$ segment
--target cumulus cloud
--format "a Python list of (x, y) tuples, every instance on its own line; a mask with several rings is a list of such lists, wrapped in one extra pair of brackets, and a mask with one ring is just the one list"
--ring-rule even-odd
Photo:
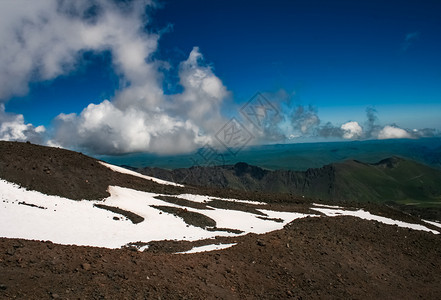
[(180, 63), (179, 72), (180, 83), (183, 88), (183, 93), (171, 96), (173, 106), (170, 108), (177, 114), (182, 115), (196, 123), (209, 132), (212, 132), (219, 129), (222, 124), (226, 121), (221, 115), (220, 111), (223, 100), (230, 95), (221, 80), (213, 73), (212, 68), (204, 65), (203, 58), (198, 47), (194, 47), (189, 55), (187, 60)]
[(393, 126), (388, 126), (390, 125), (386, 126), (379, 132), (378, 137), (380, 139), (388, 139), (411, 138), (412, 136), (405, 130), (404, 129)]
[(112, 102), (106, 100), (97, 105), (91, 104), (82, 111), (80, 115), (72, 114), (67, 115), (61, 114), (56, 118), (57, 134), (55, 141), (64, 145), (68, 144), (76, 148), (84, 148), (97, 153), (123, 153), (150, 150), (148, 151), (169, 154), (194, 150), (194, 144), (201, 144), (205, 142), (204, 138), (198, 135), (198, 127), (189, 121), (181, 121), (160, 112), (156, 113), (143, 111), (133, 107), (123, 110), (116, 107)]
[(158, 36), (153, 34), (142, 36), (138, 34), (144, 5), (150, 4), (150, 1), (134, 1), (121, 4), (117, 2), (100, 0), (92, 1), (85, 0), (67, 1), (49, 0), (45, 1), (28, 1), (20, 3), (13, 1), (0, 1), (0, 38), (2, 42), (0, 49), (0, 71), (2, 75), (0, 79), (0, 99), (6, 100), (13, 95), (21, 95), (27, 93), (29, 83), (33, 81), (49, 80), (71, 71), (75, 68), (82, 51), (100, 51), (111, 48), (115, 63), (119, 67), (121, 72), (125, 72), (129, 80), (134, 80), (140, 71), (138, 64), (156, 49)]
[(211, 137), (220, 124), (225, 121), (220, 114), (220, 105), (228, 93), (219, 78), (215, 76), (211, 69), (203, 64), (203, 58), (198, 49), (194, 48), (189, 55), (188, 59), (181, 64), (180, 71), (181, 83), (184, 89), (182, 93), (168, 96), (158, 95), (154, 102), (142, 98), (146, 94), (141, 86), (133, 85), (121, 92), (113, 102), (106, 100), (99, 104), (91, 104), (79, 114), (59, 115), (56, 119), (56, 130), (55, 142), (75, 148), (84, 148), (95, 153), (102, 153), (111, 154), (144, 151), (154, 152), (164, 154), (172, 154), (192, 151), (208, 143), (215, 143)]
[(11, 114), (5, 113), (4, 106), (3, 104), (0, 104), (0, 140), (13, 141), (29, 141), (35, 143), (42, 143), (44, 139), (44, 134), (46, 130), (44, 126), (38, 126), (36, 127), (29, 123), (27, 124), (25, 123), (23, 115), (19, 114)]
[(362, 127), (357, 123), (359, 122), (352, 121), (341, 125), (341, 130), (342, 128), (343, 133), (342, 137), (345, 139), (359, 139), (361, 136), (362, 138), (363, 131)]
[[(61, 114), (54, 121), (54, 134), (48, 143), (98, 153), (122, 153), (140, 151), (167, 153), (188, 152), (212, 140), (213, 132), (224, 120), (220, 113), (220, 106), (229, 93), (219, 78), (214, 75), (212, 68), (204, 64), (202, 55), (197, 47), (192, 50), (187, 60), (181, 63), (179, 70), (180, 82), (184, 92), (174, 95), (164, 95), (162, 87), (163, 74), (158, 70), (168, 63), (156, 60), (153, 56), (158, 47), (159, 34), (145, 29), (150, 17), (144, 13), (146, 6), (155, 6), (154, 2), (146, 0), (125, 1), (99, 0), (88, 0), (68, 1), (49, 0), (29, 2), (25, 5), (17, 5), (11, 1), (0, 1), (0, 37), (2, 41), (0, 48), (0, 72), (5, 75), (0, 78), (0, 101), (4, 101), (13, 96), (28, 93), (29, 82), (49, 80), (68, 73), (76, 68), (83, 52), (92, 51), (96, 53), (110, 51), (115, 71), (120, 77), (120, 89), (115, 92), (115, 97), (98, 104), (91, 104), (78, 114)], [(10, 132), (8, 139), (26, 139), (16, 131)], [(15, 123), (24, 125), (23, 116), (17, 115)], [(28, 132), (23, 129), (21, 134)]]

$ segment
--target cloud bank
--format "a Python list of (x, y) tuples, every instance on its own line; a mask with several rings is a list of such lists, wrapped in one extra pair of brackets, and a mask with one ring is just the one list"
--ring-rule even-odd
[[(0, 2), (0, 92), (0, 139), (26, 141), (64, 147), (96, 154), (117, 154), (135, 152), (151, 152), (165, 154), (190, 152), (206, 144), (219, 145), (219, 141), (214, 138), (219, 129), (230, 120), (222, 115), (222, 107), (230, 96), (229, 92), (210, 66), (206, 64), (199, 48), (195, 46), (186, 59), (178, 65), (179, 83), (183, 91), (176, 94), (166, 94), (163, 89), (165, 75), (161, 70), (171, 67), (168, 62), (155, 59), (161, 34), (149, 28), (150, 20), (147, 11), (156, 7), (155, 2), (150, 0), (117, 1), (111, 0), (59, 0), (29, 1), (24, 4), (6, 0)], [(87, 52), (111, 54), (113, 67), (120, 80), (120, 87), (113, 98), (97, 104), (90, 104), (79, 113), (61, 114), (55, 118), (51, 130), (25, 123), (23, 115), (5, 112), (4, 103), (13, 96), (26, 95), (29, 91), (29, 84), (33, 82), (48, 81), (75, 71), (81, 63), (82, 55)], [(278, 142), (283, 142), (301, 137), (332, 137), (352, 140), (374, 138), (407, 138), (431, 136), (437, 133), (429, 129), (409, 131), (392, 124), (384, 127), (377, 125), (376, 111), (372, 109), (367, 109), (367, 120), (364, 125), (352, 120), (340, 125), (323, 124), (319, 117), (317, 108), (295, 104), (284, 91), (268, 96), (278, 113), (265, 117), (259, 128), (243, 120), (244, 124), (252, 135), (254, 144)], [(406, 36), (406, 42), (410, 43), (418, 37), (417, 32)]]
[[(27, 94), (29, 82), (50, 80), (73, 71), (85, 51), (101, 52), (110, 51), (114, 68), (120, 77), (121, 85), (114, 98), (98, 104), (91, 104), (78, 114), (60, 114), (54, 122), (54, 135), (48, 143), (70, 148), (83, 149), (96, 153), (120, 153), (142, 151), (165, 153), (188, 152), (211, 141), (210, 134), (225, 121), (220, 114), (220, 106), (228, 94), (220, 79), (214, 75), (211, 68), (204, 65), (203, 58), (197, 46), (192, 50), (187, 60), (180, 64), (179, 74), (183, 92), (175, 95), (165, 95), (162, 88), (163, 74), (159, 71), (166, 63), (152, 58), (158, 47), (159, 34), (144, 29), (149, 22), (145, 7), (156, 5), (151, 1), (131, 1), (123, 2), (102, 0), (54, 1), (32, 1), (19, 7), (11, 1), (0, 1), (0, 37), (2, 44), (0, 51), (0, 72), (7, 75), (0, 77), (0, 98), (2, 102), (13, 96)], [(33, 136), (30, 124), (24, 124), (22, 115), (8, 116), (14, 120), (14, 125), (2, 120), (2, 138), (24, 140)]]
[(411, 138), (434, 137), (440, 134), (437, 130), (428, 128), (422, 129), (410, 129), (400, 128), (397, 124), (380, 125), (377, 112), (373, 107), (366, 107), (366, 119), (362, 124), (357, 121), (350, 120), (340, 125), (335, 125), (329, 122), (323, 124), (318, 113), (318, 109), (312, 106), (308, 106), (297, 104), (292, 100), (292, 96), (284, 91), (280, 91), (277, 93), (266, 93), (265, 96), (272, 101), (280, 112), (275, 119), (269, 116), (265, 122), (272, 125), (268, 126), (256, 133), (257, 129), (249, 126), (249, 130), (258, 138), (254, 143), (271, 143), (271, 137), (277, 136), (279, 141), (293, 141), (308, 138), (332, 138), (346, 140), (387, 139)]

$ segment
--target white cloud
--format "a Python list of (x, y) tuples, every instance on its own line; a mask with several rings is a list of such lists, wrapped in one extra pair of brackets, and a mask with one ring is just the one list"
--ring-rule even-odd
[[(7, 1), (0, 1), (0, 39), (2, 43), (0, 47), (0, 71), (2, 75), (0, 79), (0, 99), (5, 100), (14, 95), (26, 94), (29, 82), (53, 79), (74, 69), (81, 51), (100, 51), (111, 48), (119, 51), (113, 51), (120, 68), (125, 70), (137, 62), (135, 53), (142, 45), (148, 50), (154, 50), (158, 37), (153, 35), (142, 37), (126, 34), (141, 30), (139, 20), (142, 9), (136, 10), (136, 5), (131, 9), (122, 11), (115, 2), (102, 0), (92, 1), (81, 0), (73, 1), (58, 1), (54, 0), (36, 1)], [(85, 18), (93, 7), (99, 7), (98, 13), (89, 17), (93, 20)], [(128, 47), (124, 47), (124, 42), (133, 42)], [(127, 54), (127, 49), (135, 49)]]
[[(220, 113), (220, 106), (223, 99), (229, 94), (220, 79), (215, 76), (210, 68), (202, 65), (202, 56), (196, 47), (190, 54), (188, 59), (181, 64), (180, 79), (185, 90), (180, 94), (158, 97), (156, 105), (146, 105), (154, 103), (142, 99), (145, 94), (143, 90), (144, 85), (139, 86), (135, 84), (121, 91), (114, 102), (106, 100), (99, 104), (91, 104), (79, 114), (59, 115), (56, 120), (56, 136), (52, 142), (71, 147), (87, 149), (96, 153), (121, 153), (145, 151), (167, 154), (193, 151), (207, 143), (212, 143), (216, 140), (211, 138), (224, 120)], [(148, 63), (144, 62), (148, 69)]]
[(42, 126), (34, 127), (31, 123), (26, 124), (23, 115), (19, 114), (11, 114), (5, 113), (3, 104), (0, 104), (0, 140), (13, 141), (28, 141), (36, 143), (40, 143), (43, 142), (43, 135), (46, 129)]
[(139, 110), (135, 107), (131, 107), (124, 110), (118, 108), (111, 102), (106, 100), (97, 105), (91, 104), (82, 111), (80, 115), (72, 114), (67, 115), (61, 114), (56, 119), (58, 129), (55, 142), (77, 148), (84, 148), (97, 153), (121, 153), (143, 151), (157, 152), (164, 154), (170, 154), (194, 150), (195, 147), (209, 141), (197, 135), (198, 127), (189, 121), (183, 121), (161, 112), (156, 113)]
[[(229, 121), (221, 114), (221, 107), (230, 94), (220, 79), (214, 73), (213, 68), (206, 64), (198, 47), (194, 47), (186, 60), (179, 64), (179, 83), (182, 87), (182, 93), (168, 95), (163, 92), (164, 75), (160, 70), (169, 63), (155, 59), (160, 34), (145, 29), (150, 17), (144, 13), (146, 6), (155, 6), (154, 0), (115, 1), (111, 0), (69, 0), (19, 1), (5, 0), (0, 2), (0, 89), (0, 139), (43, 142), (46, 129), (42, 126), (34, 126), (25, 122), (23, 115), (6, 114), (3, 103), (14, 96), (26, 94), (30, 83), (49, 80), (68, 74), (77, 68), (84, 52), (104, 53), (110, 52), (114, 69), (120, 80), (120, 88), (113, 98), (97, 104), (90, 104), (78, 114), (60, 114), (54, 121), (54, 129), (49, 131), (52, 135), (48, 144), (98, 153), (123, 153), (141, 151), (164, 153), (189, 152), (207, 143), (216, 144), (215, 134)], [(243, 122), (256, 138), (251, 142), (258, 143), (281, 141), (298, 136), (307, 137), (342, 137), (346, 139), (428, 136), (436, 134), (432, 129), (425, 129), (411, 133), (397, 127), (387, 126), (382, 129), (377, 125), (375, 111), (368, 108), (368, 123), (363, 128), (356, 122), (349, 122), (337, 127), (328, 122), (322, 126), (316, 108), (292, 105), (290, 100), (285, 102), (287, 96), (279, 93), (271, 100), (278, 112), (276, 117), (266, 120), (264, 128), (256, 128), (248, 122)], [(419, 32), (411, 32), (404, 39), (409, 44), (418, 38)]]
[(356, 139), (362, 137), (363, 131), (362, 127), (357, 123), (359, 122), (352, 121), (350, 122), (348, 122), (341, 125), (341, 129), (343, 130), (343, 136), (341, 136), (345, 139)]
[(412, 138), (412, 135), (408, 132), (406, 130), (393, 126), (388, 126), (390, 125), (386, 126), (380, 131), (378, 135), (378, 139), (391, 139), (408, 138)]
[(220, 111), (221, 105), (224, 99), (229, 96), (229, 93), (221, 81), (213, 72), (212, 68), (208, 66), (204, 66), (203, 57), (198, 47), (194, 47), (189, 55), (188, 59), (180, 64), (179, 73), (180, 83), (184, 89), (182, 93), (171, 97), (173, 105), (170, 109), (180, 115), (184, 115), (187, 119), (191, 120), (201, 126), (206, 133), (214, 133), (222, 127), (226, 121), (221, 115)]
[[(225, 120), (220, 113), (220, 107), (224, 98), (228, 96), (228, 91), (209, 66), (204, 66), (202, 55), (197, 47), (192, 50), (187, 60), (181, 63), (179, 75), (183, 93), (165, 96), (162, 87), (163, 74), (158, 69), (165, 63), (152, 58), (157, 49), (159, 34), (144, 31), (148, 17), (144, 13), (146, 5), (155, 5), (152, 1), (137, 0), (123, 3), (107, 0), (83, 1), (28, 1), (26, 4), (6, 1), (0, 2), (0, 37), (2, 41), (0, 48), (0, 72), (7, 75), (0, 77), (0, 101), (4, 101), (13, 96), (27, 93), (30, 82), (53, 79), (74, 69), (84, 51), (104, 52), (110, 50), (115, 71), (120, 77), (120, 90), (116, 91), (114, 99), (97, 104), (90, 104), (79, 114), (60, 114), (54, 121), (55, 126), (54, 135), (48, 143), (69, 148), (79, 148), (97, 153), (122, 153), (140, 151), (171, 153), (191, 151), (212, 140), (200, 134), (213, 135)], [(15, 123), (22, 127), (3, 124), (8, 139), (24, 139), (25, 126), (23, 116), (19, 115)], [(41, 133), (41, 126), (34, 130)]]

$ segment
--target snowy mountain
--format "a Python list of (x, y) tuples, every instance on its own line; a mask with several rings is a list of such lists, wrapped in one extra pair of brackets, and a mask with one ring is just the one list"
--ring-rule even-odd
[[(158, 272), (181, 272), (177, 267), (181, 261), (187, 263), (186, 270), (198, 269), (198, 275), (188, 272), (189, 278), (208, 278), (212, 275), (203, 270), (219, 268), (218, 274), (225, 272), (225, 279), (231, 284), (228, 274), (241, 274), (236, 284), (248, 286), (238, 294), (234, 289), (225, 294), (225, 298), (261, 297), (257, 282), (261, 282), (268, 288), (282, 279), (285, 273), (303, 282), (298, 284), (299, 290), (289, 286), (291, 281), (282, 281), (280, 289), (270, 288), (272, 297), (283, 297), (287, 292), (307, 296), (313, 295), (317, 289), (324, 291), (327, 286), (322, 284), (314, 289), (305, 276), (317, 276), (326, 281), (327, 275), (316, 272), (310, 263), (321, 260), (322, 253), (340, 253), (330, 261), (350, 273), (349, 257), (362, 257), (379, 266), (385, 262), (361, 253), (367, 249), (389, 249), (390, 254), (385, 258), (393, 270), (398, 262), (406, 264), (410, 263), (402, 253), (412, 253), (411, 260), (415, 259), (414, 253), (426, 253), (417, 257), (420, 268), (432, 268), (430, 261), (439, 256), (441, 247), (432, 249), (428, 245), (440, 245), (441, 224), (409, 216), (382, 205), (365, 203), (331, 205), (311, 199), (284, 194), (270, 194), (192, 186), (159, 179), (105, 163), (75, 152), (23, 143), (0, 142), (0, 267), (5, 268), (0, 276), (0, 296), (25, 295), (27, 299), (45, 292), (39, 288), (25, 288), (9, 283), (26, 273), (51, 272), (50, 278), (60, 280), (60, 286), (64, 286), (64, 279), (53, 273), (58, 270), (64, 274), (94, 270), (92, 275), (104, 274), (108, 279), (102, 281), (132, 289), (111, 276), (114, 265), (106, 262), (116, 255), (125, 263), (117, 267), (127, 282), (143, 282), (152, 288), (151, 274), (147, 270), (154, 269)], [(220, 255), (200, 266), (193, 260), (192, 255), (210, 255), (197, 258), (203, 260), (211, 255)], [(177, 285), (178, 292), (190, 296), (195, 291), (188, 284)], [(364, 286), (369, 286), (371, 277), (361, 279), (355, 275), (346, 275), (348, 281), (360, 280)], [(46, 245), (49, 253), (42, 257), (32, 250)], [(90, 277), (85, 273), (73, 281), (80, 286), (90, 286), (80, 281)], [(384, 276), (396, 284), (405, 281), (403, 277)], [(140, 269), (135, 266), (145, 260), (156, 263)], [(100, 288), (103, 294), (112, 297), (119, 293)], [(40, 260), (54, 267), (46, 268), (32, 263)], [(155, 281), (154, 285), (169, 289), (171, 285)], [(154, 295), (171, 296), (163, 290), (155, 290)], [(224, 295), (212, 287), (203, 292)], [(262, 267), (259, 271), (252, 269), (257, 260)], [(298, 273), (299, 264), (304, 264), (304, 273)], [(157, 262), (160, 257), (164, 260), (160, 269)], [(256, 281), (260, 274), (270, 276)], [(57, 292), (67, 296), (66, 288)], [(364, 271), (357, 266), (354, 274)], [(131, 262), (135, 264), (131, 270), (127, 269)], [(357, 295), (373, 295), (359, 291)], [(87, 296), (86, 288), (79, 295)], [(214, 285), (219, 288), (221, 279)], [(241, 271), (233, 271), (241, 265)], [(304, 253), (312, 255), (309, 260)], [(345, 293), (347, 286), (341, 285)], [(433, 266), (439, 266), (439, 259)]]
[[(0, 218), (0, 236), (10, 238), (23, 238), (35, 240), (49, 240), (55, 243), (114, 248), (135, 245), (142, 249), (148, 246), (148, 242), (165, 240), (190, 241), (212, 239), (219, 235), (232, 237), (252, 233), (261, 234), (280, 229), (287, 224), (299, 218), (342, 215), (350, 215), (419, 230), (423, 230), (438, 234), (439, 232), (420, 224), (413, 224), (374, 215), (362, 210), (347, 210), (341, 207), (333, 207), (323, 208), (314, 204), (309, 205), (308, 213), (268, 209), (267, 201), (259, 202), (216, 197), (191, 193), (173, 194), (141, 191), (137, 189), (114, 185), (108, 185), (107, 192), (111, 195), (103, 199), (75, 200), (60, 196), (50, 195), (37, 191), (23, 188), (5, 180), (0, 180), (0, 199), (1, 203)], [(103, 166), (116, 173), (142, 179), (151, 183), (185, 189), (183, 185), (140, 174), (120, 167), (101, 162), (95, 161), (92, 166)], [(74, 154), (64, 150), (57, 150), (67, 157)]]

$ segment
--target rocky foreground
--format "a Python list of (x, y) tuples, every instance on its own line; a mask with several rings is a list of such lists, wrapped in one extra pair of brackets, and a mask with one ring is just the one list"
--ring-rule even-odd
[(267, 299), (282, 298), (305, 299), (317, 298), (388, 299), (437, 299), (441, 293), (441, 239), (438, 235), (347, 217), (333, 218), (309, 218), (297, 220), (283, 229), (263, 235), (252, 234), (236, 239), (237, 245), (225, 250), (193, 254), (171, 254), (166, 252), (178, 249), (173, 245), (158, 245), (153, 252), (140, 252), (126, 249), (114, 250), (99, 248), (57, 245), (50, 242), (44, 242), (10, 239), (0, 239), (0, 298), (39, 299), (194, 299)]

